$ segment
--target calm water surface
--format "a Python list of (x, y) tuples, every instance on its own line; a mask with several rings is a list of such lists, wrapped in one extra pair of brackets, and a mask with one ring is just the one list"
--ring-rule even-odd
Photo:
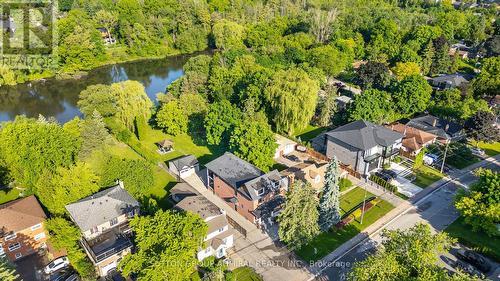
[(100, 84), (107, 84), (127, 80), (136, 80), (143, 84), (149, 97), (154, 101), (157, 93), (164, 92), (166, 87), (175, 80), (183, 75), (182, 67), (190, 56), (177, 56), (158, 60), (147, 60), (131, 62), (101, 67), (90, 71), (87, 76), (80, 79), (59, 80), (53, 79), (21, 84), (14, 86), (0, 86), (0, 121), (12, 120), (18, 115), (25, 115), (31, 117), (37, 117), (40, 113), (46, 117), (54, 117), (61, 122), (65, 122), (83, 114), (77, 109), (78, 94), (89, 85)]

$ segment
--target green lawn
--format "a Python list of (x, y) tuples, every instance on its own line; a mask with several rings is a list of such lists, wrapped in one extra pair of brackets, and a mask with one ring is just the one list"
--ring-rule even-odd
[[(385, 201), (381, 200), (378, 204), (365, 213), (363, 220), (363, 224), (361, 224), (359, 219), (354, 220), (342, 229), (338, 229), (334, 228), (332, 231), (322, 233), (316, 237), (307, 245), (296, 251), (296, 254), (307, 262), (316, 261), (327, 255), (341, 245), (355, 236), (367, 227), (379, 219), (395, 207)], [(364, 189), (357, 187), (341, 197), (341, 215), (363, 201), (365, 194)], [(368, 198), (375, 195), (368, 192), (367, 191), (366, 198)]]
[(471, 226), (465, 224), (464, 219), (461, 217), (454, 222), (448, 226), (445, 230), (449, 235), (458, 239), (460, 243), (470, 247), (477, 251), (486, 255), (494, 259), (498, 262), (500, 262), (500, 237), (488, 237), (485, 233), (481, 232), (473, 232)]
[(495, 156), (499, 154), (500, 154), (500, 142), (488, 143), (483, 142), (480, 142), (476, 143), (472, 143), (473, 146), (477, 146), (481, 149), (485, 151), (485, 153), (489, 156)]
[(257, 274), (253, 268), (246, 266), (242, 267), (240, 267), (235, 269), (232, 271), (234, 275), (234, 280), (239, 281), (262, 281), (263, 279)]
[(308, 142), (323, 132), (326, 131), (326, 128), (314, 126), (313, 125), (309, 125), (304, 129), (295, 133), (294, 136), (296, 139), (300, 138), (302, 142)]
[(21, 192), (21, 190), (14, 188), (10, 189), (6, 189), (0, 190), (0, 204), (6, 203), (7, 202), (18, 198)]
[(480, 159), (472, 154), (470, 157), (462, 157), (459, 155), (452, 155), (446, 159), (446, 164), (448, 164), (458, 169), (463, 169), (471, 165), (480, 161)]
[(415, 171), (416, 177), (416, 179), (412, 182), (416, 185), (422, 188), (425, 188), (444, 177), (444, 175), (437, 170), (431, 167), (424, 165), (422, 167)]

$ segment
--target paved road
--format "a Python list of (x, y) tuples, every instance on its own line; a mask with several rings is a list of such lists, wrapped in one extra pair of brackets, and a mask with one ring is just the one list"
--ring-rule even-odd
[[(437, 189), (434, 193), (414, 206), (406, 213), (394, 221), (385, 228), (390, 229), (406, 229), (420, 222), (427, 222), (436, 231), (440, 231), (444, 229), (459, 216), (453, 205), (453, 200), (455, 193), (458, 189), (458, 184), (450, 182)], [(380, 234), (376, 234), (364, 243), (360, 244), (323, 271), (321, 275), (316, 278), (316, 280), (331, 280), (340, 281), (345, 280), (345, 276), (351, 267), (353, 262), (364, 259), (368, 255), (374, 252), (376, 246), (380, 243), (381, 239)], [(476, 180), (472, 172), (467, 172), (457, 179), (462, 185), (468, 185), (472, 183)], [(500, 166), (494, 163), (490, 163), (483, 166), (486, 168), (500, 171)]]

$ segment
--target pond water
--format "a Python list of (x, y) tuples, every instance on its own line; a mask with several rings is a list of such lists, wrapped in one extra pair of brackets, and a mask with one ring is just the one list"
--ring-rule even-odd
[(105, 66), (89, 71), (88, 75), (79, 79), (57, 80), (52, 78), (42, 81), (30, 82), (13, 86), (0, 86), (0, 121), (12, 120), (18, 115), (25, 115), (29, 117), (38, 117), (40, 113), (46, 117), (54, 117), (60, 122), (64, 123), (81, 114), (77, 107), (78, 96), (80, 92), (90, 85), (99, 84), (109, 84), (126, 80), (136, 80), (143, 84), (149, 97), (155, 102), (157, 93), (163, 93), (168, 85), (178, 78), (183, 75), (182, 67), (190, 56), (181, 56), (169, 57), (162, 59), (137, 61)]

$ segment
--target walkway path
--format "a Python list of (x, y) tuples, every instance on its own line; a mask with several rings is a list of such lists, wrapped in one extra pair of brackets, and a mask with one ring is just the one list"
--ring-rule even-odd
[(234, 247), (229, 254), (231, 261), (230, 267), (233, 268), (248, 265), (254, 268), (266, 281), (283, 280), (295, 281), (296, 280), (307, 280), (314, 276), (307, 269), (307, 267), (299, 260), (285, 247), (276, 245), (268, 235), (264, 233), (253, 224), (239, 214), (222, 200), (205, 187), (205, 185), (198, 175), (194, 174), (184, 180), (201, 194), (220, 208), (226, 211), (226, 215), (246, 230), (247, 236), (245, 237), (239, 233), (235, 233), (235, 243)]

